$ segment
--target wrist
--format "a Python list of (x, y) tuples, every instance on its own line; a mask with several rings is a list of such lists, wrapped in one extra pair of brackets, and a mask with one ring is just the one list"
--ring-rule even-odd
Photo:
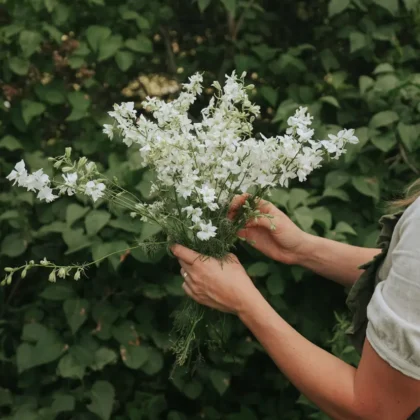
[(295, 259), (294, 264), (302, 266), (305, 266), (309, 260), (313, 257), (317, 249), (320, 245), (319, 242), (320, 238), (311, 234), (302, 231), (302, 236), (300, 245), (297, 248), (295, 252)]
[(254, 319), (257, 312), (258, 314), (258, 309), (261, 305), (261, 302), (266, 303), (264, 298), (254, 285), (254, 289), (243, 298), (236, 312), (236, 314), (241, 321), (242, 321), (246, 326), (250, 319)]

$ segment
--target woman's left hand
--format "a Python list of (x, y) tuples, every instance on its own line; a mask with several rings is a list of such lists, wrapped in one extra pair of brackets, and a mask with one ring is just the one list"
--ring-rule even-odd
[(184, 282), (183, 287), (187, 295), (199, 303), (224, 312), (239, 313), (248, 305), (252, 304), (255, 295), (259, 293), (243, 267), (240, 263), (235, 255), (229, 254), (225, 260), (220, 261), (213, 258), (205, 257), (192, 250), (180, 245), (176, 245), (171, 248), (173, 253), (178, 259), (182, 267), (181, 273), (184, 278)]

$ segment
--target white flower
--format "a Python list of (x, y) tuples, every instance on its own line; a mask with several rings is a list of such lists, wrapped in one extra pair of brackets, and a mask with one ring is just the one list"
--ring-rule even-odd
[(78, 177), (77, 173), (70, 173), (66, 175), (63, 174), (62, 176), (65, 182), (64, 185), (59, 186), (59, 190), (60, 194), (67, 194), (71, 197), (75, 193), (77, 185), (77, 181)]
[(16, 181), (12, 184), (15, 185), (17, 182), (19, 186), (23, 186), (26, 181), (27, 177), (27, 171), (25, 167), (25, 164), (23, 160), (21, 160), (15, 165), (14, 170), (12, 170), (10, 174), (5, 178), (9, 180), (10, 181)]
[(112, 125), (108, 124), (104, 124), (103, 127), (103, 133), (108, 136), (109, 139), (112, 140), (113, 140), (114, 134), (114, 127)]
[(216, 233), (217, 227), (213, 226), (211, 221), (210, 220), (207, 224), (203, 222), (202, 221), (199, 225), (200, 229), (201, 229), (197, 234), (198, 239), (204, 241), (208, 240), (212, 237), (216, 237)]
[(58, 196), (53, 194), (51, 187), (45, 186), (40, 190), (39, 191), (37, 195), (37, 198), (41, 200), (41, 201), (44, 200), (49, 203), (55, 200)]
[(202, 186), (204, 187), (198, 189), (198, 191), (201, 195), (204, 202), (204, 203), (208, 204), (213, 202), (215, 199), (215, 190), (207, 185)]
[(95, 202), (104, 195), (104, 191), (106, 188), (104, 184), (96, 181), (88, 181), (85, 187), (85, 194), (91, 196), (94, 202)]
[(192, 222), (197, 224), (198, 223), (201, 221), (201, 217), (203, 213), (202, 209), (198, 207), (196, 208), (194, 208), (193, 206), (189, 206), (184, 208), (181, 210), (187, 212), (187, 216), (191, 218)]
[(33, 173), (28, 176), (27, 177), (24, 183), (24, 185), (27, 189), (29, 191), (34, 191), (32, 192), (39, 191), (49, 185), (50, 181), (48, 175), (44, 174), (42, 169), (39, 169), (39, 170)]

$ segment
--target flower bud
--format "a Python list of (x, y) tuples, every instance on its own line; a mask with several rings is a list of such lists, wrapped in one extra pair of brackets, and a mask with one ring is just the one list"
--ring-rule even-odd
[(53, 166), (54, 166), (54, 168), (58, 169), (62, 165), (63, 161), (59, 160), (60, 161), (55, 162)]
[(55, 283), (56, 281), (56, 277), (55, 270), (53, 270), (50, 274), (48, 278), (49, 281)]
[(61, 267), (58, 271), (58, 276), (61, 278), (65, 278), (66, 274), (66, 272), (65, 268)]
[(48, 265), (49, 264), (51, 263), (44, 257), (44, 259), (40, 261), (40, 264), (44, 266)]
[(29, 265), (34, 265), (35, 263), (35, 261), (34, 260), (30, 260), (29, 263)]
[(67, 147), (66, 149), (65, 147), (65, 156), (68, 158), (72, 157), (71, 156), (72, 149), (71, 147)]
[(9, 272), (13, 272), (13, 268), (11, 267), (7, 267), (3, 269), (5, 270), (3, 271)]
[(78, 164), (77, 163), (78, 168), (80, 168), (86, 165), (87, 161), (87, 158), (83, 156), (83, 157), (79, 159)]
[(22, 272), (21, 275), (21, 277), (22, 279), (26, 277), (27, 271), (26, 267)]
[(7, 278), (6, 280), (6, 284), (9, 285), (11, 284), (12, 280), (12, 274), (10, 274)]
[(80, 279), (81, 275), (80, 274), (80, 270), (77, 270), (74, 276), (74, 280), (76, 280), (76, 281)]
[(67, 167), (69, 166), (62, 168), (62, 171), (65, 172), (73, 171), (75, 169), (72, 167)]

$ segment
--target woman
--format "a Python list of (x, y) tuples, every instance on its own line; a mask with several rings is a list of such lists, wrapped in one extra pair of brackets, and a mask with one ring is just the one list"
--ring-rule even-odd
[[(215, 259), (200, 259), (197, 253), (180, 245), (175, 245), (172, 250), (182, 266), (181, 272), (185, 279), (184, 290), (192, 298), (201, 304), (223, 311), (235, 313), (261, 343), (279, 368), (300, 391), (334, 419), (395, 420), (420, 417), (418, 409), (420, 405), (420, 198), (413, 196), (404, 203), (408, 206), (407, 211), (384, 217), (381, 221), (383, 226), (378, 249), (365, 249), (313, 236), (302, 231), (283, 213), (269, 202), (261, 201), (259, 210), (272, 216), (277, 228), (274, 232), (270, 227), (270, 221), (265, 218), (250, 222), (238, 235), (254, 242), (256, 248), (272, 259), (288, 264), (298, 264), (345, 286), (353, 286), (348, 298), (348, 304), (353, 313), (353, 323), (350, 331), (356, 344), (361, 343), (362, 357), (357, 369), (349, 365), (308, 341), (283, 320), (260, 294), (235, 256), (222, 266)], [(234, 216), (247, 197), (238, 195), (232, 204), (229, 217)]]

